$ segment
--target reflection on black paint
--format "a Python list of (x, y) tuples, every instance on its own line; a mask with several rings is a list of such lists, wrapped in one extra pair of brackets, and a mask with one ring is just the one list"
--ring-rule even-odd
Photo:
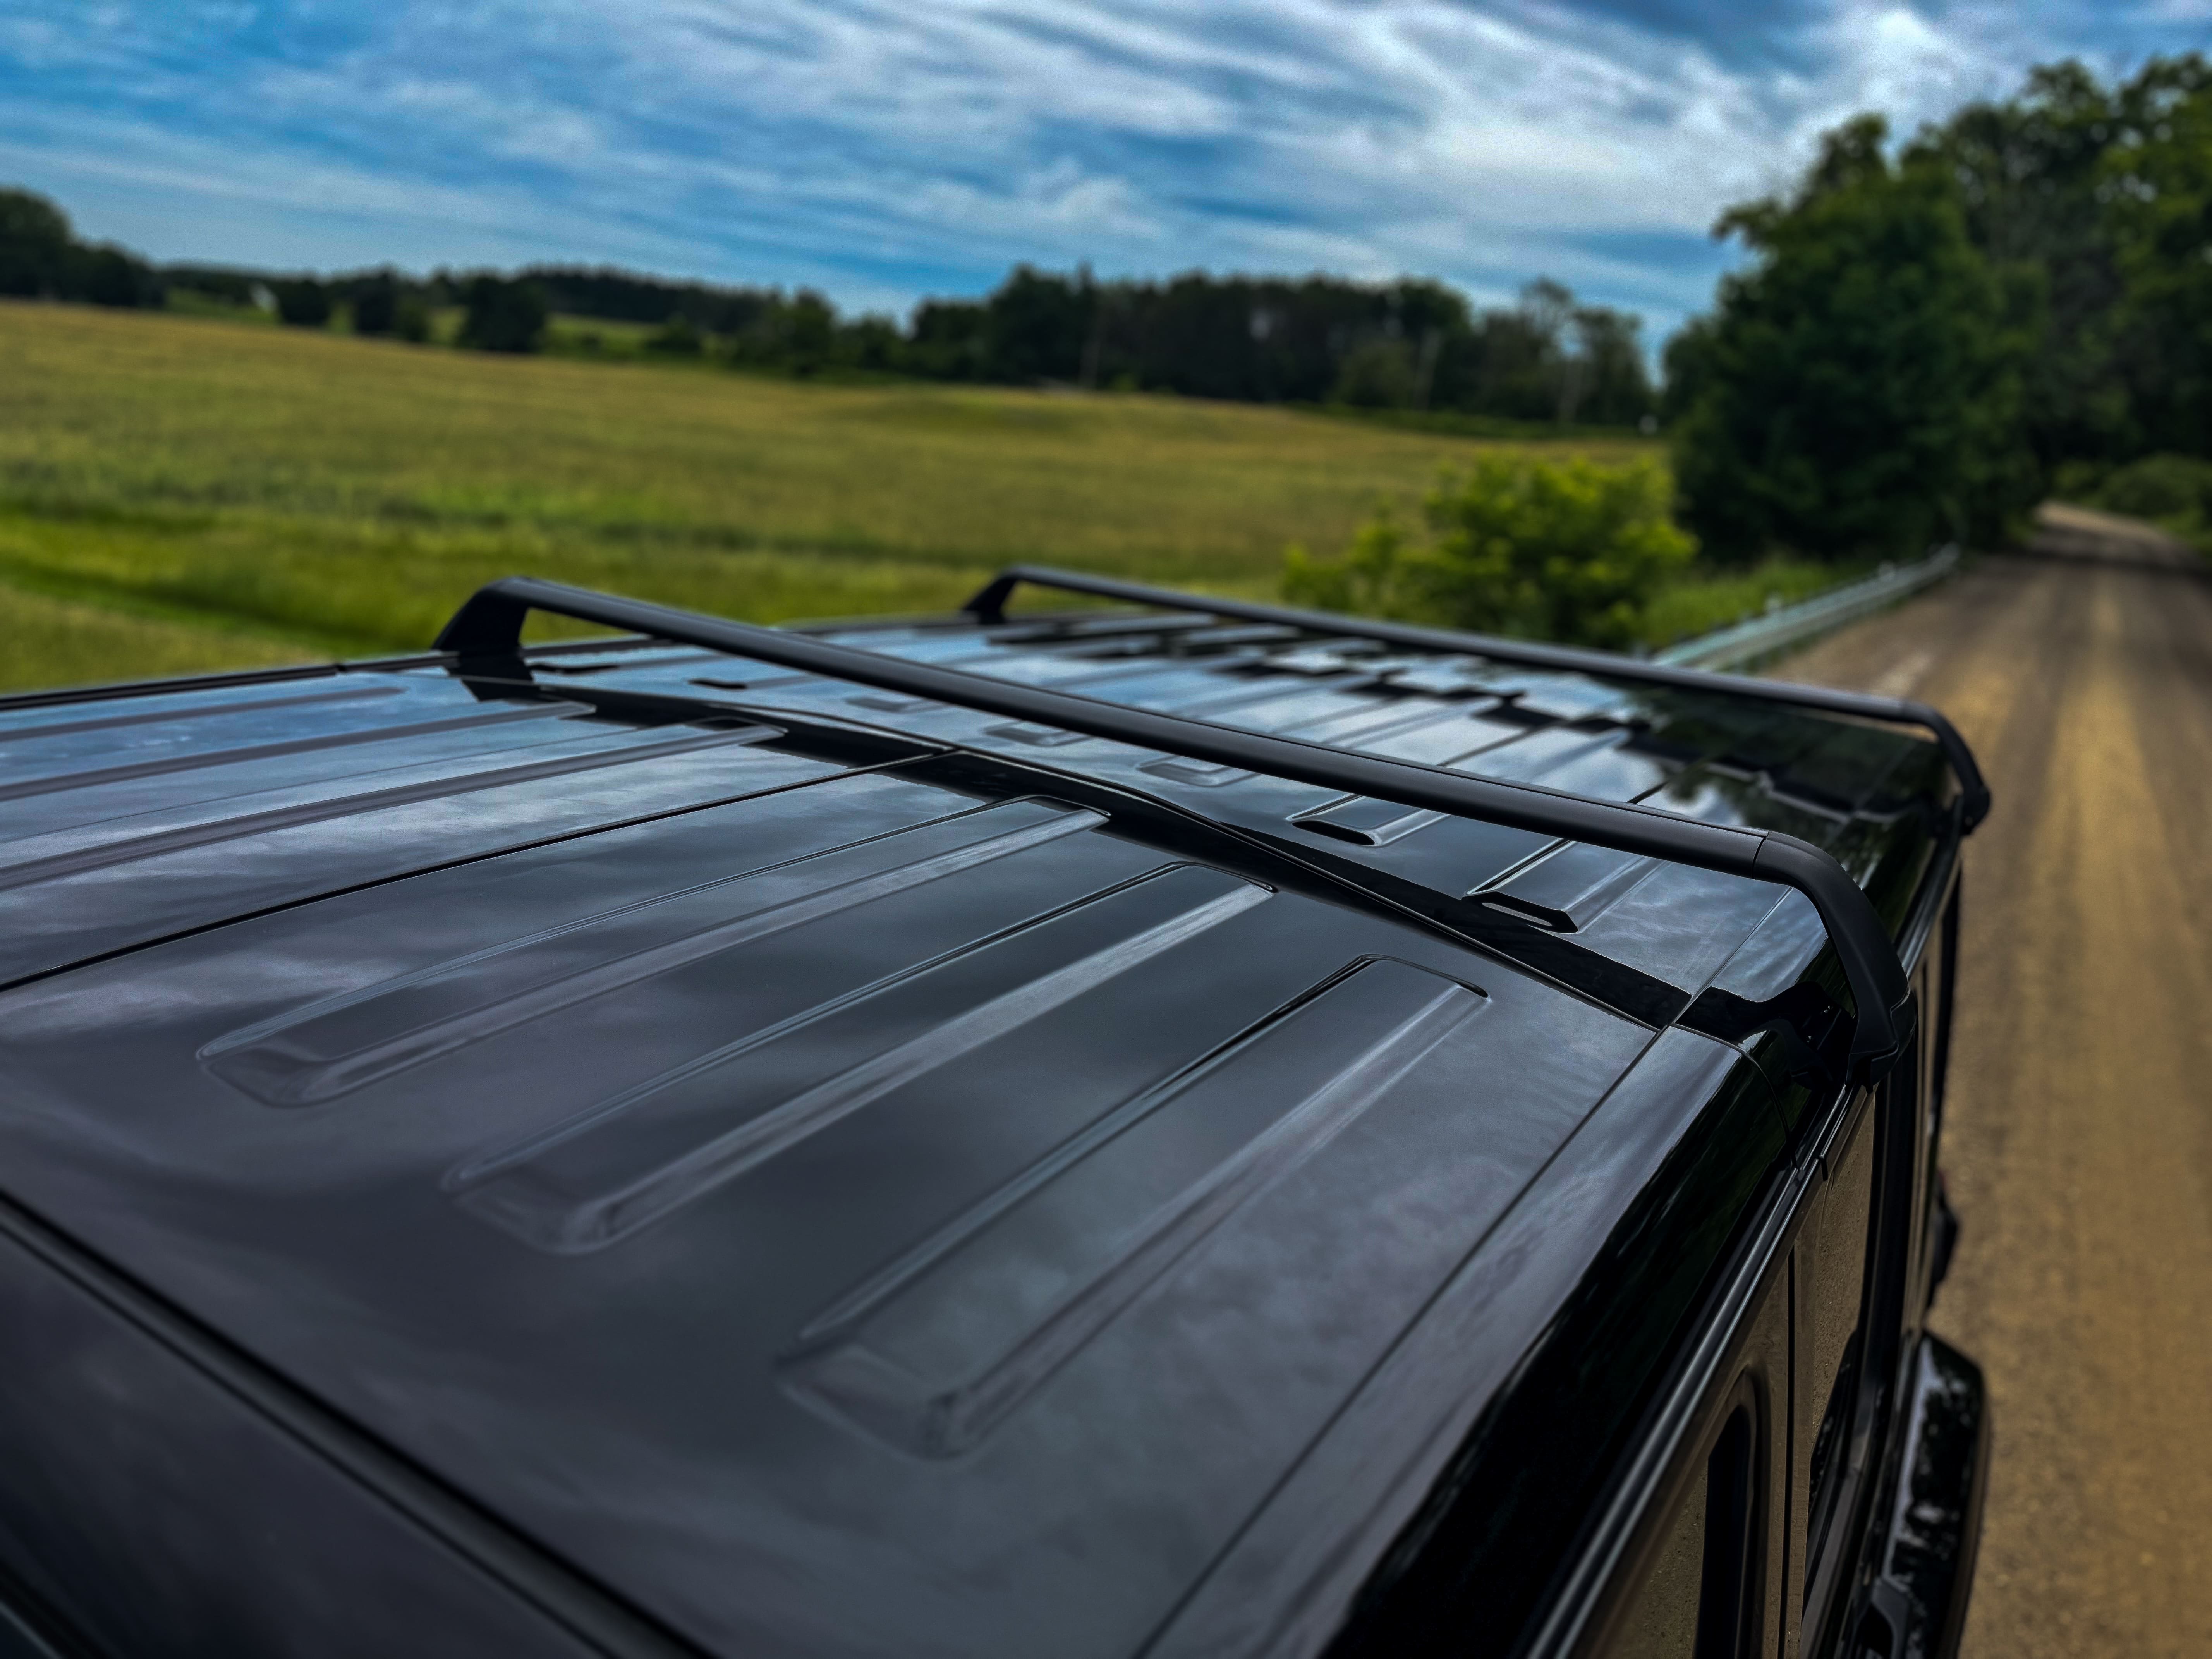
[[(1569, 1543), (1589, 1515), (1733, 1240), (1778, 1170), (1784, 1137), (1761, 1074), (1748, 1063), (1738, 1066), (1608, 1240), (1603, 1252), (1528, 1360), (1517, 1384), (1480, 1419), (1433, 1489), (1431, 1500), (1374, 1575), (1330, 1650), (1331, 1657), (1449, 1654), (1458, 1659), (1515, 1651), (1570, 1555)], [(1540, 1461), (1527, 1456), (1532, 1445), (1548, 1449)]]

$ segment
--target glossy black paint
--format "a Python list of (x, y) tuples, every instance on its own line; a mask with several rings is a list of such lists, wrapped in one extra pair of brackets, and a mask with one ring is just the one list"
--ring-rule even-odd
[[(1347, 792), (726, 653), (615, 641), (0, 705), (0, 1180), (27, 1274), (0, 1304), (10, 1334), (122, 1322), (95, 1370), (130, 1388), (0, 1388), (0, 1443), (21, 1444), (46, 1524), (0, 1504), (0, 1588), (111, 1651), (162, 1651), (155, 1629), (240, 1631), (236, 1651), (320, 1650), (325, 1612), (375, 1595), (435, 1627), (405, 1644), (514, 1652), (1312, 1654), (1340, 1630), (1443, 1632), (1495, 1567), (1502, 1651), (1541, 1617), (1782, 1199), (1844, 1018), (1845, 978), (1813, 905), (1785, 888)], [(1328, 746), (1816, 841), (1909, 946), (1957, 848), (1956, 786), (1935, 745), (1786, 708), (1272, 633), (1101, 617), (994, 628), (853, 628), (845, 646)], [(133, 1435), (166, 1460), (127, 1516), (101, 1453)], [(272, 1575), (323, 1588), (321, 1603), (254, 1597)], [(1420, 1547), (1474, 1540), (1492, 1568)]]
[[(1128, 1652), (1143, 1640), (1579, 1115), (1650, 1039), (1641, 1029), (1409, 927), (1129, 839), (1140, 828), (1036, 790), (991, 799), (883, 773), (853, 776), (301, 904), (21, 988), (0, 1015), (9, 1188), (57, 1225), (542, 1545), (713, 1650)], [(1481, 1113), (1445, 1113), (1435, 1090), (1470, 1066), (1491, 1078)], [(1266, 1287), (1285, 1272), (1306, 1290), (1285, 1303)]]
[(1370, 1582), (1331, 1655), (1512, 1654), (1554, 1595), (1613, 1472), (1628, 1453), (1663, 1373), (1758, 1209), (1759, 1198), (1786, 1182), (1785, 1134), (1765, 1084), (1751, 1063), (1730, 1054), (1731, 1065), (1704, 1099), (1698, 1119), (1678, 1127), (1672, 1145), (1658, 1139), (1659, 1113), (1624, 1113), (1650, 1164), (1617, 1172), (1622, 1207), (1559, 1305), (1514, 1387), (1464, 1441), (1423, 1510)]
[[(9, 1334), (10, 1364), (0, 1372), (0, 1549), (4, 1615), (30, 1653), (342, 1655), (626, 1652), (667, 1656), (678, 1650), (664, 1636), (480, 1517), (349, 1428), (240, 1362), (219, 1337), (195, 1327), (9, 1206), (0, 1211), (0, 1321)], [(252, 1534), (222, 1522), (258, 1516)]]

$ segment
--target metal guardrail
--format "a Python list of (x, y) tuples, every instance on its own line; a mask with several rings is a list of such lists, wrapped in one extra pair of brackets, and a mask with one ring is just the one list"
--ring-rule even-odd
[(1662, 665), (1720, 671), (1739, 668), (1878, 611), (1935, 584), (1955, 571), (1961, 556), (1956, 545), (1947, 545), (1917, 564), (1885, 568), (1873, 577), (1829, 592), (1797, 605), (1782, 607), (1731, 626), (1687, 640), (1654, 654), (1650, 660)]

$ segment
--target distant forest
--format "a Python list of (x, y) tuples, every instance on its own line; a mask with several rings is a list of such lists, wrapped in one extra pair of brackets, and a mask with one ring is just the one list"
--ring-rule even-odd
[(670, 280), (607, 267), (538, 264), (512, 273), (440, 270), (421, 277), (388, 268), (322, 276), (195, 264), (155, 265), (122, 248), (79, 242), (58, 207), (30, 191), (0, 189), (0, 293), (118, 307), (160, 307), (182, 294), (222, 305), (264, 307), (293, 325), (428, 340), (438, 313), (462, 311), (456, 343), (493, 350), (539, 350), (553, 315), (644, 326), (641, 351), (803, 376), (842, 370), (948, 381), (1152, 391), (1231, 400), (1437, 412), (1511, 421), (1622, 427), (1646, 421), (1658, 407), (1635, 316), (1583, 303), (1556, 282), (1532, 282), (1512, 307), (1477, 309), (1462, 293), (1435, 280), (1181, 275), (1164, 281), (1096, 278), (1018, 266), (985, 299), (924, 301), (903, 325), (884, 315), (844, 316), (820, 293)]

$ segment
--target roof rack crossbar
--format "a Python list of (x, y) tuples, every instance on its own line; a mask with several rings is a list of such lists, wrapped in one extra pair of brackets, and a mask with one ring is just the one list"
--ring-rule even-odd
[(1969, 745), (1946, 716), (1928, 705), (1898, 698), (1668, 665), (1590, 650), (1177, 592), (1042, 566), (1016, 565), (1005, 568), (962, 608), (984, 625), (1004, 622), (1007, 599), (1023, 584), (1166, 609), (1291, 625), (1312, 631), (1430, 650), (1470, 653), (1514, 665), (1591, 674), (1618, 680), (1723, 695), (1923, 728), (1933, 734), (1960, 784), (1962, 833), (1969, 833), (1987, 816), (1990, 794)]
[(1856, 1010), (1850, 1072), (1863, 1081), (1883, 1075), (1911, 1038), (1914, 1017), (1910, 987), (1890, 935), (1865, 894), (1829, 854), (1787, 835), (1697, 821), (1649, 807), (1596, 800), (1530, 785), (1498, 781), (1413, 763), (1371, 757), (916, 662), (758, 625), (742, 623), (527, 577), (489, 583), (465, 602), (438, 636), (434, 648), (456, 654), (458, 668), (509, 666), (518, 661), (524, 620), (534, 611), (604, 624), (840, 679), (1338, 790), (1783, 885), (1802, 891), (1816, 908), (1844, 971)]

